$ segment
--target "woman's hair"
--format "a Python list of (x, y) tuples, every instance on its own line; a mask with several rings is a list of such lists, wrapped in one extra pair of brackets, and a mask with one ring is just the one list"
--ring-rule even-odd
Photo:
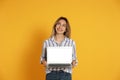
[(56, 29), (55, 28), (57, 24), (60, 20), (65, 20), (66, 22), (66, 32), (63, 34), (67, 37), (70, 38), (71, 34), (70, 24), (69, 23), (68, 19), (65, 17), (59, 17), (55, 22), (53, 26), (53, 28), (52, 32), (51, 37), (55, 35), (56, 35)]

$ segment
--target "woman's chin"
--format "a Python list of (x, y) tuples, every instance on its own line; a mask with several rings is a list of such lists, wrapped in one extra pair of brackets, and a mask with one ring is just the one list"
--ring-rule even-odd
[(59, 33), (61, 32), (57, 33), (58, 34), (63, 34), (63, 32)]
[(57, 34), (63, 34), (65, 32), (61, 31), (57, 31)]

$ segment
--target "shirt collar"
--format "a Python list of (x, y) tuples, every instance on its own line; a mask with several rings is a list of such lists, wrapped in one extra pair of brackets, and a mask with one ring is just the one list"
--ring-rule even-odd
[[(51, 40), (55, 42), (55, 39), (53, 35), (51, 38)], [(66, 35), (65, 38), (62, 42), (66, 41), (67, 39)]]

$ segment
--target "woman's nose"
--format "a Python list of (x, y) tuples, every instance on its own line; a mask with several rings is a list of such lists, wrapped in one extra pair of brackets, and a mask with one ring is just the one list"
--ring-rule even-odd
[(65, 25), (60, 24), (59, 28), (60, 27), (63, 27)]
[(61, 26), (63, 25), (59, 25), (59, 28), (63, 27)]

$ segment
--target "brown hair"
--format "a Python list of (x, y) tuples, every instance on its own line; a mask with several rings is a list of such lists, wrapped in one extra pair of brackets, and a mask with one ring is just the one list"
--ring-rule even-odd
[(59, 20), (65, 20), (66, 22), (66, 32), (63, 34), (67, 37), (70, 38), (71, 32), (70, 25), (68, 19), (65, 17), (59, 17), (55, 22), (53, 26), (53, 28), (52, 32), (51, 37), (55, 35), (56, 35), (56, 31), (55, 28)]

